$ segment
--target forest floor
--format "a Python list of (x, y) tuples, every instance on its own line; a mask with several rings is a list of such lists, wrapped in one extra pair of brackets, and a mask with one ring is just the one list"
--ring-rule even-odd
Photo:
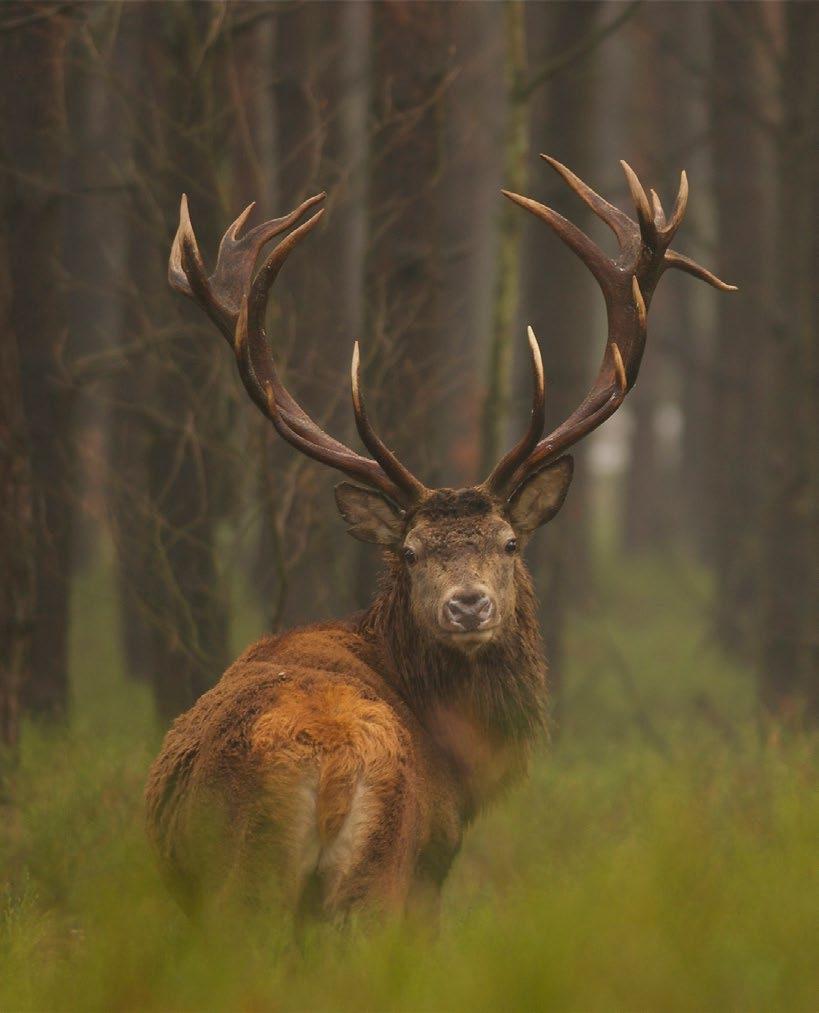
[(761, 727), (755, 712), (753, 676), (724, 657), (709, 634), (708, 583), (680, 563), (667, 559), (604, 568), (594, 608), (571, 623), (561, 736), (539, 754), (532, 777), (471, 829), (446, 890), (438, 935), (403, 926), (321, 933), (297, 948), (276, 911), (253, 937), (235, 924), (208, 935), (191, 928), (162, 888), (144, 838), (140, 792), (159, 739), (146, 689), (124, 679), (111, 631), (115, 629), (111, 588), (98, 574), (80, 580), (74, 603), (74, 708), (71, 728), (62, 735), (27, 732), (20, 769), (3, 787), (0, 814), (0, 1010), (21, 1010), (705, 1010), (815, 1010), (819, 1004), (819, 863), (819, 801), (816, 738)]

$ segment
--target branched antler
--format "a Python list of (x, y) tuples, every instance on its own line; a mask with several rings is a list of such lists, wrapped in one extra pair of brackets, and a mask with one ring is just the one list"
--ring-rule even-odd
[(546, 465), (609, 418), (619, 407), (636, 381), (645, 345), (647, 312), (659, 279), (667, 268), (680, 269), (726, 292), (736, 290), (700, 265), (668, 248), (684, 217), (688, 198), (688, 180), (683, 171), (672, 217), (667, 220), (660, 199), (653, 189), (649, 200), (636, 174), (626, 162), (621, 162), (636, 210), (637, 222), (600, 196), (558, 160), (542, 155), (578, 196), (612, 229), (620, 249), (617, 259), (609, 259), (587, 235), (554, 210), (527, 197), (503, 190), (504, 195), (547, 223), (587, 266), (601, 287), (608, 315), (608, 338), (601, 366), (594, 384), (578, 408), (556, 429), (541, 439), (544, 420), (544, 380), (540, 352), (531, 327), (528, 331), (534, 378), (534, 398), (530, 425), (524, 437), (506, 454), (483, 484), (496, 497), (507, 498), (529, 475)]
[(323, 213), (321, 209), (296, 228), (272, 250), (254, 276), (255, 264), (265, 244), (289, 228), (325, 197), (324, 193), (310, 198), (285, 217), (269, 221), (239, 236), (255, 205), (250, 203), (223, 235), (214, 272), (208, 277), (190, 221), (186, 195), (182, 195), (179, 226), (171, 250), (168, 273), (171, 286), (196, 301), (220, 329), (234, 351), (242, 381), (258, 409), (272, 422), (280, 436), (303, 453), (341, 471), (352, 478), (386, 494), (400, 506), (407, 507), (423, 498), (428, 492), (377, 436), (366, 414), (360, 389), (358, 345), (354, 350), (352, 368), (353, 403), (359, 434), (375, 459), (361, 456), (322, 430), (281, 383), (265, 332), (265, 317), (270, 289), (290, 252), (317, 225)]

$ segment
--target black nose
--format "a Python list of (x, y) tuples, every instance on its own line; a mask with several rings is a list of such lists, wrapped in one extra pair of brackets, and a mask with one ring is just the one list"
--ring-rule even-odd
[(457, 593), (448, 600), (444, 608), (446, 618), (451, 625), (465, 632), (474, 631), (491, 618), (494, 608), (493, 601), (482, 591), (468, 589)]

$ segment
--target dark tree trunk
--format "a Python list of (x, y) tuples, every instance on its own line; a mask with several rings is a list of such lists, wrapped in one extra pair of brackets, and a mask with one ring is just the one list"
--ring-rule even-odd
[[(364, 382), (380, 429), (427, 485), (435, 485), (445, 467), (435, 406), (441, 401), (441, 285), (440, 236), (442, 155), (444, 150), (443, 98), (448, 82), (451, 7), (445, 4), (421, 4), (399, 0), (371, 5), (371, 117), (373, 129), (369, 154), (368, 233), (365, 275), (365, 342), (362, 348)], [(364, 605), (374, 592), (376, 562), (372, 553), (362, 557), (358, 585), (359, 604)]]
[[(600, 299), (598, 288), (582, 263), (540, 222), (533, 219), (525, 224), (522, 308), (526, 324), (530, 322), (540, 339), (547, 382), (547, 430), (557, 425), (580, 403), (592, 380), (605, 338), (594, 312), (595, 301)], [(583, 595), (588, 573), (588, 531), (586, 450), (575, 455), (575, 471), (569, 498), (560, 516), (532, 545), (532, 565), (536, 577), (550, 672), (550, 691), (553, 713), (559, 726), (563, 696), (565, 627), (568, 608)], [(530, 109), (531, 153), (547, 152), (572, 168), (582, 178), (593, 178), (592, 163), (594, 59), (570, 63), (533, 96)], [(530, 74), (549, 58), (568, 51), (590, 31), (598, 11), (597, 3), (526, 6), (528, 40)], [(529, 193), (586, 229), (590, 215), (547, 165), (533, 167)], [(526, 375), (527, 390), (532, 380)]]
[[(31, 639), (31, 676), (26, 683), (23, 698), (28, 709), (41, 716), (62, 718), (68, 705), (67, 641), (68, 631), (68, 564), (69, 560), (72, 397), (59, 368), (64, 339), (64, 301), (56, 253), (60, 246), (61, 216), (58, 192), (65, 135), (64, 64), (67, 21), (58, 14), (0, 34), (0, 116), (4, 169), (3, 226), (11, 294), (7, 322), (18, 349), (23, 408), (27, 430), (34, 522), (34, 557), (36, 600)], [(26, 16), (28, 4), (5, 4), (3, 19)], [(27, 483), (26, 468), (11, 467), (15, 482)], [(9, 420), (14, 424), (15, 409), (11, 406)], [(25, 585), (28, 576), (17, 574)]]
[(781, 321), (774, 334), (775, 355), (769, 379), (770, 453), (766, 480), (771, 492), (767, 514), (767, 559), (768, 582), (763, 625), (762, 702), (773, 712), (785, 718), (819, 718), (819, 652), (815, 625), (819, 600), (817, 589), (817, 439), (818, 417), (816, 282), (818, 269), (816, 232), (817, 194), (816, 124), (819, 119), (816, 49), (819, 39), (819, 5), (794, 4), (783, 7), (785, 43), (782, 95), (783, 123), (778, 141), (779, 187), (777, 254), (773, 268), (777, 272), (776, 309)]
[(4, 574), (0, 586), (0, 747), (15, 753), (19, 738), (23, 687), (30, 675), (31, 639), (33, 630), (35, 597), (33, 559), (34, 531), (33, 527), (29, 449), (21, 398), (18, 341), (11, 309), (10, 271), (8, 237), (4, 235), (0, 241), (0, 397), (0, 573)]
[[(506, 331), (495, 326), (504, 318), (499, 307), (509, 286), (498, 278), (498, 216), (508, 210), (519, 234), (506, 235), (500, 242), (518, 245), (524, 217), (499, 195), (502, 185), (515, 189), (515, 180), (508, 175), (508, 164), (515, 159), (506, 153), (505, 138), (514, 134), (515, 124), (506, 131), (507, 75), (513, 75), (515, 54), (506, 40), (523, 14), (520, 4), (460, 4), (453, 7), (452, 36), (458, 71), (447, 96), (447, 144), (442, 182), (444, 299), (440, 355), (457, 370), (457, 383), (436, 417), (441, 431), (446, 433), (447, 468), (446, 485), (464, 485), (483, 478), (495, 463), (490, 454), (506, 435), (507, 412), (494, 410), (510, 407), (511, 372), (503, 392), (493, 367), (499, 353), (512, 360), (523, 343), (518, 324), (517, 287), (513, 288), (507, 303), (510, 325)], [(519, 254), (505, 260), (503, 270), (515, 271), (515, 286), (519, 285)], [(524, 142), (529, 135), (525, 108), (521, 113)], [(497, 349), (505, 341), (510, 348)]]
[[(351, 416), (348, 374), (353, 339), (359, 336), (361, 304), (362, 240), (361, 177), (366, 154), (364, 131), (365, 95), (361, 84), (366, 72), (360, 42), (366, 43), (367, 10), (364, 6), (299, 4), (281, 11), (276, 20), (275, 94), (278, 206), (287, 210), (312, 193), (327, 191), (327, 216), (319, 232), (289, 262), (275, 291), (276, 317), (272, 332), (275, 352), (297, 394), (329, 430), (349, 439)], [(343, 594), (358, 546), (343, 538), (334, 514), (332, 491), (340, 476), (300, 458), (267, 426), (268, 455), (262, 476), (264, 527), (257, 568), (272, 629), (304, 622), (331, 615), (334, 607), (354, 607), (354, 598)]]
[(749, 437), (749, 419), (764, 401), (766, 348), (770, 342), (765, 297), (770, 266), (770, 218), (766, 200), (766, 137), (751, 114), (762, 111), (760, 54), (755, 40), (763, 30), (763, 4), (748, 3), (740, 13), (723, 4), (712, 6), (713, 58), (719, 71), (712, 78), (711, 97), (715, 198), (719, 244), (718, 275), (739, 286), (738, 295), (718, 299), (717, 336), (711, 366), (706, 500), (711, 521), (707, 545), (708, 557), (716, 571), (715, 628), (727, 644), (753, 658), (760, 615), (760, 591), (763, 585), (760, 532), (766, 482), (759, 441)]
[[(159, 143), (148, 120), (141, 130), (119, 133), (119, 164), (133, 163), (135, 176), (131, 199), (126, 203), (126, 237), (124, 253), (122, 324), (119, 336), (121, 357), (110, 380), (111, 410), (108, 439), (109, 460), (107, 493), (111, 528), (116, 551), (116, 573), (119, 635), (127, 674), (137, 680), (151, 682), (162, 669), (162, 660), (157, 653), (154, 634), (155, 623), (164, 621), (156, 613), (156, 549), (153, 537), (156, 519), (149, 488), (148, 461), (153, 434), (149, 421), (156, 360), (150, 352), (152, 323), (158, 306), (166, 305), (168, 298), (161, 272), (163, 251), (157, 242), (152, 206), (152, 158), (155, 144)], [(147, 71), (147, 52), (158, 23), (156, 17), (148, 17), (144, 4), (124, 6), (114, 57), (124, 74), (137, 84), (138, 93), (145, 98), (151, 95)], [(162, 222), (159, 234), (164, 236), (172, 223)]]
[[(623, 522), (623, 547), (628, 552), (643, 551), (659, 548), (668, 538), (670, 498), (666, 484), (669, 473), (666, 448), (661, 445), (659, 427), (660, 412), (663, 405), (671, 409), (670, 392), (667, 388), (667, 346), (674, 340), (675, 300), (681, 288), (666, 280), (661, 293), (652, 305), (649, 323), (649, 348), (641, 366), (640, 381), (629, 397), (627, 411), (631, 422), (627, 471), (625, 478)], [(667, 61), (657, 61), (655, 35), (674, 12), (661, 4), (646, 7), (641, 18), (642, 35), (631, 34), (630, 41), (638, 50), (633, 83), (634, 105), (629, 108), (630, 161), (646, 184), (659, 190), (670, 214), (679, 174), (671, 171), (668, 163), (677, 157), (679, 134), (670, 135), (665, 125), (676, 120), (678, 96), (671, 80), (671, 69)], [(631, 199), (626, 197), (625, 208), (634, 215)]]

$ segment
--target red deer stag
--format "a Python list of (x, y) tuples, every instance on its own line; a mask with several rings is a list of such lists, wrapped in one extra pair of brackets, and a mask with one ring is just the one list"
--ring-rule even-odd
[(633, 170), (622, 162), (636, 210), (636, 222), (601, 197), (558, 161), (542, 156), (578, 196), (612, 229), (620, 247), (612, 261), (573, 223), (534, 200), (504, 191), (506, 196), (547, 223), (584, 263), (601, 287), (607, 309), (608, 337), (598, 377), (579, 407), (546, 436), (542, 358), (533, 332), (528, 333), (535, 392), (528, 430), (481, 484), (468, 489), (429, 489), (388, 449), (373, 427), (362, 398), (357, 344), (352, 358), (352, 401), (358, 433), (371, 458), (357, 453), (323, 431), (281, 382), (263, 329), (269, 291), (289, 253), (316, 227), (324, 211), (318, 210), (275, 247), (254, 276), (260, 250), (322, 200), (321, 193), (294, 211), (240, 235), (254, 205), (243, 211), (222, 238), (214, 273), (208, 276), (193, 232), (184, 195), (169, 267), (170, 285), (196, 300), (229, 341), (249, 396), (283, 439), (308, 456), (350, 477), (336, 487), (336, 503), (353, 537), (382, 546), (387, 570), (374, 602), (362, 613), (264, 638), (249, 648), (168, 732), (146, 788), (148, 828), (164, 871), (189, 911), (214, 902), (259, 900), (271, 886), (286, 907), (300, 914), (341, 915), (359, 907), (401, 911), (423, 898), (435, 899), (471, 820), (499, 791), (525, 771), (531, 746), (543, 728), (546, 672), (532, 583), (521, 553), (530, 535), (558, 513), (570, 485), (573, 463), (565, 451), (616, 412), (636, 380), (646, 340), (646, 312), (663, 271), (675, 267), (726, 291), (733, 289), (702, 267), (668, 248), (685, 212), (688, 188), (683, 172), (675, 208), (668, 220), (654, 190), (650, 202)]

